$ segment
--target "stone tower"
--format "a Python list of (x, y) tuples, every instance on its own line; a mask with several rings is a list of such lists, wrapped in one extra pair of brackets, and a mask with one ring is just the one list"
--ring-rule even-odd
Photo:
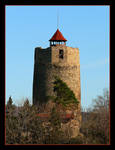
[[(50, 47), (44, 49), (40, 47), (36, 47), (35, 49), (34, 68), (33, 87), (33, 104), (36, 105), (39, 103), (45, 103), (47, 99), (45, 98), (48, 96), (54, 96), (53, 87), (54, 76), (58, 76), (61, 80), (63, 80), (74, 93), (79, 102), (77, 107), (74, 111), (72, 110), (74, 113), (74, 119), (72, 119), (68, 122), (63, 124), (62, 122), (61, 126), (62, 128), (65, 133), (67, 132), (69, 126), (69, 133), (71, 133), (71, 137), (76, 137), (79, 133), (80, 126), (81, 122), (81, 96), (80, 77), (80, 62), (79, 49), (66, 46), (66, 40), (61, 33), (58, 28), (57, 30), (50, 40)], [(66, 110), (66, 113), (70, 113), (72, 111), (70, 110)]]
[(68, 86), (74, 93), (76, 97), (79, 101), (79, 109), (80, 111), (81, 100), (81, 96), (80, 77), (80, 62), (79, 49), (66, 46), (66, 41), (67, 41), (63, 36), (61, 32), (60, 32), (58, 28), (57, 30), (50, 40), (50, 47), (44, 49), (40, 47), (36, 47), (35, 49), (34, 68), (33, 88), (33, 104), (41, 103), (46, 101), (46, 96), (53, 95), (54, 95), (53, 88), (54, 75), (55, 76), (57, 76), (65, 82)]

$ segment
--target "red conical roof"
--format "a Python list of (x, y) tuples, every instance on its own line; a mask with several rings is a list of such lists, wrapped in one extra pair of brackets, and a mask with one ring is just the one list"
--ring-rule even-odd
[(49, 41), (67, 41), (63, 36), (61, 32), (60, 32), (58, 28), (57, 30)]

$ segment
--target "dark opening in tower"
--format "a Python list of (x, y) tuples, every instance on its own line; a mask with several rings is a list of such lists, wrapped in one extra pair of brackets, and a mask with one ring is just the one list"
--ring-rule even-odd
[(63, 59), (64, 57), (64, 51), (63, 50), (59, 50), (59, 58)]

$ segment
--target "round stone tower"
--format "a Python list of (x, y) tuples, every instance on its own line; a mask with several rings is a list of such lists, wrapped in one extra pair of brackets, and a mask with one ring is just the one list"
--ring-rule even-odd
[(50, 41), (50, 47), (44, 49), (40, 47), (35, 48), (34, 68), (33, 88), (33, 104), (41, 103), (46, 102), (46, 97), (54, 95), (53, 88), (54, 75), (55, 76), (57, 76), (65, 82), (68, 86), (74, 93), (76, 97), (79, 101), (79, 109), (80, 111), (81, 100), (81, 96), (80, 77), (80, 64), (79, 49), (66, 46), (66, 41), (67, 41), (63, 36), (61, 32), (60, 32), (58, 28), (57, 30), (49, 41)]

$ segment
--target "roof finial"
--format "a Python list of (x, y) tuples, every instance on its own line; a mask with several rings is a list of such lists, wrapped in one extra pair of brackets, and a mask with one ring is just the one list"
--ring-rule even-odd
[(57, 29), (59, 29), (59, 8), (57, 11)]

